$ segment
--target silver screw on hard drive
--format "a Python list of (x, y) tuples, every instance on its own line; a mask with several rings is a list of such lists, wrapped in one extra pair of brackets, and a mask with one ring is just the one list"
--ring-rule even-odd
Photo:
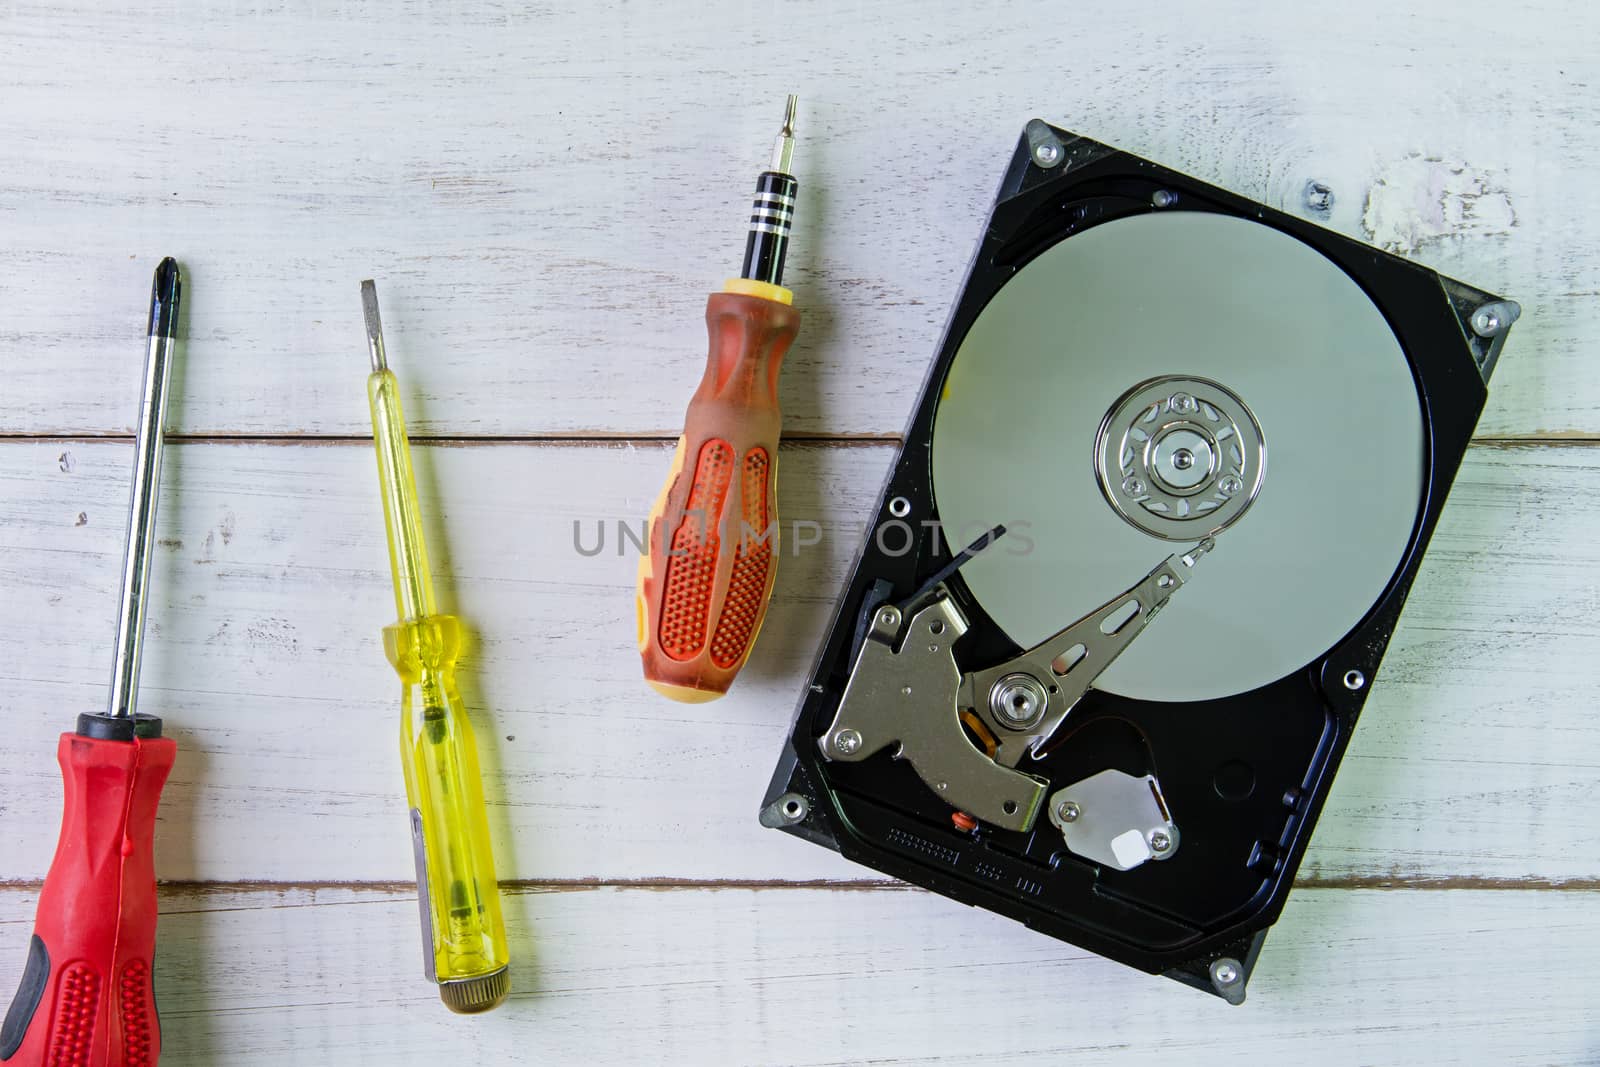
[(1042, 715), (1048, 703), (1048, 697), (1042, 684), (1030, 675), (1018, 672), (1001, 677), (992, 687), (990, 695), (990, 708), (1003, 725), (1013, 729), (1025, 729), (1035, 724)]
[(1242, 967), (1236, 959), (1224, 957), (1215, 961), (1210, 965), (1209, 974), (1214, 989), (1231, 1004), (1236, 1005), (1241, 1004), (1245, 998)]
[(1343, 683), (1348, 690), (1357, 691), (1364, 687), (1366, 680), (1364, 675), (1360, 670), (1353, 669), (1346, 672), (1343, 679)]
[(1166, 831), (1158, 829), (1151, 832), (1148, 839), (1148, 843), (1151, 850), (1155, 855), (1160, 856), (1168, 852), (1172, 846), (1172, 838)]
[(1520, 315), (1521, 307), (1513, 301), (1497, 301), (1480, 306), (1471, 316), (1470, 325), (1474, 333), (1483, 338), (1491, 338), (1502, 333), (1512, 325)]
[(1060, 803), (1057, 808), (1057, 815), (1060, 821), (1064, 823), (1074, 822), (1081, 816), (1081, 809), (1077, 803), (1069, 800)]
[(836, 732), (833, 738), (833, 745), (836, 751), (844, 755), (851, 755), (859, 749), (862, 743), (862, 736), (855, 730), (847, 728)]
[(1159, 209), (1169, 207), (1176, 203), (1178, 198), (1176, 194), (1168, 190), (1159, 190), (1151, 195), (1151, 202), (1153, 206)]
[(762, 810), (759, 817), (761, 825), (772, 828), (797, 824), (805, 820), (809, 812), (809, 803), (805, 797), (799, 794), (791, 792), (782, 795), (770, 805)]
[(1057, 166), (1065, 160), (1064, 146), (1048, 124), (1037, 118), (1027, 122), (1024, 132), (1032, 162), (1041, 169), (1048, 170)]

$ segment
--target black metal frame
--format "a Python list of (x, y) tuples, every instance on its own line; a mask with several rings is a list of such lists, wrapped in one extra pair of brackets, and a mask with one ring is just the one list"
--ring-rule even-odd
[[(890, 500), (910, 501), (915, 551), (887, 554), (868, 534), (840, 601), (765, 803), (794, 792), (808, 801), (803, 819), (783, 828), (887, 874), (1000, 914), (1129, 965), (1217, 993), (1208, 968), (1218, 958), (1235, 959), (1246, 980), (1267, 929), (1279, 915), (1371, 684), (1350, 690), (1342, 681), (1352, 669), (1372, 680), (1484, 403), (1486, 383), (1505, 337), (1479, 338), (1467, 322), (1475, 308), (1498, 298), (1309, 223), (1083, 137), (1034, 121), (1020, 140), (878, 505), (877, 521), (891, 521)], [(1340, 643), (1304, 668), (1258, 690), (1215, 701), (1173, 705), (1133, 700), (1090, 690), (1068, 719), (1074, 741), (1056, 746), (1028, 769), (1063, 784), (1112, 765), (1139, 774), (1157, 764), (1166, 799), (1182, 815), (1183, 849), (1170, 860), (1126, 872), (1104, 871), (1065, 850), (1055, 827), (1044, 818), (1026, 835), (984, 827), (970, 834), (952, 826), (950, 808), (887, 751), (857, 764), (822, 760), (816, 740), (833, 717), (860, 643), (859, 619), (882, 602), (901, 602), (950, 560), (951, 548), (914, 521), (937, 518), (929, 467), (933, 419), (946, 375), (968, 329), (993, 296), (1021, 267), (1052, 244), (1107, 221), (1152, 211), (1209, 211), (1255, 220), (1311, 245), (1353, 278), (1387, 318), (1411, 364), (1422, 405), (1426, 447), (1424, 489), (1411, 541), (1386, 591), (1368, 614)], [(964, 671), (997, 662), (1017, 652), (955, 576), (948, 584), (973, 626), (954, 651)], [(1225, 798), (1215, 786), (1215, 770), (1231, 760), (1249, 764), (1256, 784), (1245, 798)], [(1032, 146), (1053, 139), (1060, 153), (1052, 168), (1035, 164)]]

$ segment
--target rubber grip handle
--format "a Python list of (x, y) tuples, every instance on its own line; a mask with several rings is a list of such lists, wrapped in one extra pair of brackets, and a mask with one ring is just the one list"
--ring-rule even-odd
[(64, 813), (56, 853), (39, 898), (28, 968), (0, 1032), (0, 1064), (27, 1066), (62, 1064), (86, 1067), (153, 1067), (159, 1060), (161, 1037), (152, 987), (157, 911), (152, 845), (159, 797), (177, 753), (172, 739), (101, 740), (69, 733), (61, 735), (58, 752), (65, 788)]
[(650, 518), (648, 553), (641, 557), (637, 599), (640, 647), (645, 677), (655, 688), (674, 699), (703, 702), (724, 694), (747, 659), (764, 617), (775, 576), (778, 547), (776, 484), (777, 449), (781, 429), (778, 384), (782, 361), (799, 329), (799, 313), (792, 306), (758, 296), (723, 292), (710, 295), (705, 312), (710, 346), (705, 374), (689, 405), (672, 472)]

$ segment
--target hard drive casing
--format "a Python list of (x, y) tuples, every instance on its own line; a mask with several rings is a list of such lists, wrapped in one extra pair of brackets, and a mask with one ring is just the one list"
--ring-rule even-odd
[[(860, 646), (862, 623), (880, 604), (901, 602), (950, 561), (954, 547), (919, 526), (912, 552), (887, 553), (869, 532), (856, 558), (764, 802), (763, 822), (837, 851), (852, 860), (965, 903), (991, 910), (1115, 960), (1238, 1001), (1267, 931), (1281, 910), (1486, 397), (1486, 384), (1505, 340), (1505, 328), (1485, 338), (1471, 328), (1474, 311), (1501, 299), (1336, 233), (1099, 143), (1034, 120), (1020, 139), (872, 519), (891, 521), (890, 502), (903, 497), (918, 516), (937, 517), (929, 470), (933, 423), (946, 375), (968, 329), (999, 288), (1043, 249), (1096, 225), (1148, 211), (1213, 211), (1270, 226), (1311, 246), (1353, 278), (1387, 319), (1409, 361), (1421, 400), (1425, 448), (1423, 491), (1412, 537), (1385, 592), (1346, 638), (1301, 669), (1259, 689), (1218, 700), (1177, 704), (1129, 699), (1091, 689), (1069, 714), (1073, 734), (1031, 767), (1058, 783), (1113, 766), (1139, 773), (1127, 724), (1143, 735), (1174, 812), (1183, 812), (1183, 853), (1167, 863), (1150, 863), (1131, 871), (1103, 871), (1064, 849), (1060, 832), (1043, 817), (1025, 834), (985, 827), (972, 834), (952, 826), (951, 808), (887, 750), (857, 764), (825, 760), (816, 743), (836, 711)], [(947, 583), (972, 625), (955, 654), (963, 671), (998, 662), (1019, 652), (965, 590), (958, 574)], [(1240, 761), (1254, 771), (1254, 789), (1243, 799), (1221, 796), (1217, 768)], [(1238, 965), (1238, 981), (1219, 987), (1212, 964)], [(1058, 147), (1053, 165), (1038, 164), (1040, 143)], [(1344, 682), (1353, 671), (1365, 681), (1354, 689)]]

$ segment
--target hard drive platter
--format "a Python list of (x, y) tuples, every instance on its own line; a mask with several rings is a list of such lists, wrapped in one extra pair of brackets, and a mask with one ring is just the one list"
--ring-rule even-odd
[[(1416, 523), (1424, 461), (1421, 408), (1409, 365), (1384, 317), (1350, 277), (1309, 246), (1261, 224), (1215, 213), (1167, 211), (1108, 221), (1041, 253), (1016, 272), (981, 312), (957, 349), (933, 423), (932, 484), (939, 519), (957, 535), (1003, 523), (1035, 542), (1025, 555), (998, 544), (961, 569), (964, 585), (1006, 635), (1025, 648), (1059, 630), (1074, 607), (1107, 602), (1167, 553), (1157, 538), (1194, 543), (1214, 531), (1220, 493), (1238, 476), (1227, 455), (1255, 420), (1266, 463), (1259, 491), (1162, 616), (1095, 680), (1096, 689), (1149, 700), (1203, 700), (1255, 689), (1301, 666), (1332, 646), (1364, 616), (1393, 575)], [(1149, 458), (1109, 478), (1094, 458), (1096, 432), (1126, 391), (1149, 380), (1147, 402), (1167, 405)], [(1123, 481), (1142, 491), (1129, 500), (1134, 518), (1160, 521), (1156, 536), (1124, 519), (1101, 486), (1121, 498)], [(1208, 419), (1226, 395), (1245, 417)], [(1189, 418), (1170, 419), (1173, 396), (1195, 407)], [(1118, 452), (1137, 443), (1113, 426)], [(1249, 500), (1245, 485), (1230, 500)], [(1215, 385), (1185, 382), (1199, 374)]]
[(1023, 133), (816, 666), (761, 812), (762, 822), (835, 849), (854, 860), (1154, 973), (1163, 973), (1237, 1003), (1288, 890), (1471, 432), (1517, 305), (1310, 224), (1035, 119)]

